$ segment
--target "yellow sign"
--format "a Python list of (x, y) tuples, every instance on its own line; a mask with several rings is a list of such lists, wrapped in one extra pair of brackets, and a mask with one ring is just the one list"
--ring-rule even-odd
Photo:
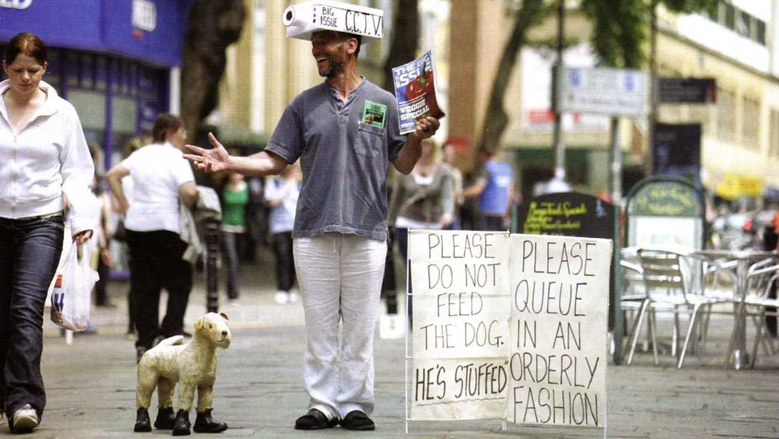
[(727, 174), (724, 180), (717, 184), (715, 190), (716, 195), (728, 200), (732, 200), (741, 197), (760, 197), (763, 192), (763, 182), (761, 178), (748, 177), (744, 177), (732, 174)]

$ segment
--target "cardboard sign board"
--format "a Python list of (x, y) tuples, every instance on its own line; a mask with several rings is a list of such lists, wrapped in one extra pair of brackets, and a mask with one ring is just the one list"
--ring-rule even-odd
[(509, 236), (507, 232), (435, 232), (409, 231), (409, 251), (411, 276), (413, 284), (413, 317), (411, 330), (414, 342), (414, 354), (412, 418), (418, 420), (475, 419), (502, 419), (505, 413), (508, 376), (505, 364), (508, 354), (510, 308), (509, 303)]
[(607, 358), (607, 311), (612, 243), (608, 240), (554, 236), (510, 235), (504, 232), (410, 231), (409, 242), (414, 308), (412, 331), (414, 358), (411, 374), (411, 420), (450, 420), (501, 419), (520, 424), (603, 427), (605, 416), (605, 377)]
[(658, 88), (658, 95), (660, 103), (687, 104), (707, 104), (716, 102), (716, 83), (714, 78), (686, 78), (664, 77), (659, 79)]
[(647, 83), (646, 74), (640, 70), (599, 68), (564, 68), (559, 70), (557, 101), (556, 103), (561, 112), (569, 112), (587, 114), (598, 114), (639, 118), (644, 116), (647, 111)]
[(607, 321), (612, 242), (608, 240), (553, 236), (512, 235), (510, 270), (512, 291), (511, 304), (512, 309), (507, 421), (519, 424), (527, 424), (604, 427), (606, 406)]
[(282, 18), (283, 24), (287, 27), (285, 36), (299, 39), (310, 40), (313, 33), (322, 30), (331, 30), (359, 35), (363, 36), (363, 42), (383, 38), (383, 10), (328, 0), (314, 0), (294, 5), (288, 6), (283, 13)]

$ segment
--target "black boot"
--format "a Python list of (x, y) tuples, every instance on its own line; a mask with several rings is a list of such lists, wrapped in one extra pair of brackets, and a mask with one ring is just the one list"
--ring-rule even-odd
[(228, 425), (223, 422), (219, 422), (214, 420), (211, 415), (212, 409), (209, 409), (203, 412), (197, 412), (196, 419), (193, 430), (198, 433), (219, 433), (228, 429)]
[(174, 424), (176, 419), (176, 416), (172, 407), (168, 407), (164, 408), (159, 408), (156, 419), (154, 423), (154, 428), (162, 430), (170, 430), (174, 428)]
[(189, 419), (189, 413), (183, 410), (179, 410), (176, 415), (175, 422), (173, 427), (172, 436), (178, 436), (189, 435), (191, 434), (190, 430), (191, 426)]
[(135, 427), (134, 428), (134, 432), (151, 432), (152, 430), (151, 423), (149, 415), (148, 410), (140, 407), (137, 411)]

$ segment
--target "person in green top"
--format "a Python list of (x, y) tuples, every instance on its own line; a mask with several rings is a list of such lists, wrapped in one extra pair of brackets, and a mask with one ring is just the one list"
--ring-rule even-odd
[(237, 301), (239, 294), (240, 262), (238, 252), (238, 237), (246, 232), (246, 209), (249, 199), (249, 190), (242, 174), (230, 173), (227, 178), (227, 182), (222, 193), (222, 210), (223, 214), (221, 226), (223, 250), (228, 269), (227, 284), (227, 295), (230, 302)]

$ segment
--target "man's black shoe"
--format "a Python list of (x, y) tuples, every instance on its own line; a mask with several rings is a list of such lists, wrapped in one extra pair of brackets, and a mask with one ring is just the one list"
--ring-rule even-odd
[(334, 418), (329, 420), (324, 413), (317, 409), (310, 409), (307, 414), (300, 417), (295, 421), (295, 430), (316, 430), (335, 427), (338, 423), (338, 419)]
[(368, 431), (375, 430), (375, 424), (363, 411), (356, 410), (347, 414), (340, 422), (341, 427), (348, 430)]

